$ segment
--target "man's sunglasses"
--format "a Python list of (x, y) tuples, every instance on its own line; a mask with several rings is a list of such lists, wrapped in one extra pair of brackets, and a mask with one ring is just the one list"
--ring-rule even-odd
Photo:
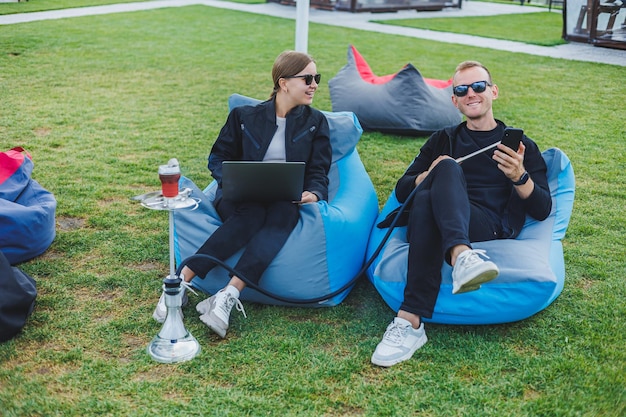
[(468, 85), (458, 85), (453, 88), (453, 92), (455, 96), (460, 97), (467, 96), (470, 86), (475, 93), (481, 93), (485, 91), (487, 86), (493, 85), (487, 81), (478, 81)]
[(321, 80), (321, 73), (320, 75), (319, 73), (314, 75), (310, 74), (300, 75), (288, 76), (282, 77), (287, 79), (292, 78), (303, 78), (305, 82), (306, 85), (311, 85), (313, 80), (315, 80), (316, 84), (319, 84)]

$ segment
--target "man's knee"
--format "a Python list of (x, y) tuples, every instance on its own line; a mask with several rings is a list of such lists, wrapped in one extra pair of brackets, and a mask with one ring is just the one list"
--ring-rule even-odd
[(463, 184), (465, 184), (465, 176), (460, 164), (459, 164), (453, 159), (446, 158), (438, 163), (435, 167), (431, 173), (433, 176), (433, 181), (442, 181), (446, 184), (450, 185), (456, 181), (458, 181)]
[(435, 169), (441, 171), (457, 173), (462, 173), (462, 169), (460, 164), (455, 161), (456, 160), (449, 158), (447, 158), (442, 160), (436, 165)]

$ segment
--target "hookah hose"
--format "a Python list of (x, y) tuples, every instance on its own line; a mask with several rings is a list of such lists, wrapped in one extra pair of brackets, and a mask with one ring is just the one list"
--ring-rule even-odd
[(420, 186), (418, 184), (409, 195), (399, 209), (382, 240), (373, 254), (351, 280), (339, 289), (328, 294), (309, 299), (297, 299), (281, 296), (264, 289), (241, 274), (223, 261), (212, 256), (204, 254), (198, 254), (192, 255), (183, 260), (176, 271), (176, 277), (180, 276), (183, 267), (190, 261), (194, 259), (203, 258), (207, 259), (221, 266), (229, 272), (244, 281), (247, 286), (269, 297), (282, 302), (293, 304), (309, 304), (322, 303), (340, 294), (355, 284), (358, 279), (364, 274), (382, 250), (384, 245), (390, 236), (400, 217)]

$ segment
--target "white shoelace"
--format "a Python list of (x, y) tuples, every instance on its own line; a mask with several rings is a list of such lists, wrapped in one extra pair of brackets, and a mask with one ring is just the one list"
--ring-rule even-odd
[(219, 306), (223, 313), (225, 317), (229, 316), (232, 309), (233, 305), (235, 305), (236, 310), (241, 312), (246, 319), (247, 317), (243, 305), (239, 299), (234, 297), (227, 293), (225, 295), (226, 299), (224, 303), (220, 303)]
[(484, 261), (478, 255), (482, 256), (487, 259), (490, 259), (488, 255), (486, 254), (486, 250), (480, 249), (470, 249), (469, 251), (470, 253), (465, 256), (462, 256), (460, 260), (461, 264), (459, 266), (464, 268), (468, 268), (475, 264)]
[(389, 342), (395, 344), (400, 344), (405, 337), (408, 330), (409, 325), (402, 325), (398, 323), (393, 323), (393, 325), (385, 332), (384, 339)]
[(194, 290), (191, 284), (191, 282), (188, 282), (184, 280), (184, 276), (182, 274), (180, 277), (182, 280), (180, 285), (186, 290), (190, 291), (192, 293), (197, 296), (198, 296), (197, 292)]

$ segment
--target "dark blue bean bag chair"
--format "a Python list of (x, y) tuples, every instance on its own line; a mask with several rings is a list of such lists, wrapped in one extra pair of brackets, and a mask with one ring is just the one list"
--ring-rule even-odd
[(396, 73), (378, 77), (373, 73), (370, 67), (354, 46), (349, 46), (346, 65), (329, 82), (329, 87), (333, 111), (353, 111), (357, 116), (363, 129), (410, 136), (426, 136), (439, 129), (460, 123), (462, 119), (461, 114), (452, 102), (452, 80), (440, 80), (424, 78), (416, 68), (410, 63)]
[(31, 178), (33, 163), (29, 155), (21, 148), (15, 148), (10, 151), (2, 153), (0, 160), (0, 212), (0, 249), (12, 266), (33, 258), (45, 252), (55, 238), (55, 215), (57, 203), (53, 194), (45, 189), (36, 181)]
[[(324, 112), (329, 122), (331, 142), (333, 153), (329, 177), (329, 200), (301, 206), (301, 217), (294, 231), (280, 252), (260, 279), (260, 288), (282, 297), (297, 300), (308, 300), (326, 295), (342, 288), (359, 272), (364, 263), (368, 238), (378, 213), (378, 201), (374, 188), (355, 147), (363, 132), (354, 114), (347, 112), (338, 113)], [(189, 178), (182, 178), (180, 185), (181, 189), (188, 187), (193, 190), (191, 196), (200, 199), (199, 208), (193, 211), (181, 210), (174, 212), (175, 244), (175, 254), (178, 264), (195, 252), (222, 222), (212, 204), (217, 186), (215, 181), (201, 191)], [(227, 270), (216, 266), (204, 279), (194, 278), (192, 286), (212, 295), (225, 286), (229, 279)], [(286, 305), (302, 305), (274, 299), (248, 287), (241, 293), (241, 299), (265, 304)], [(321, 303), (306, 305), (316, 307), (337, 305), (347, 296), (351, 287), (339, 294)], [(260, 101), (234, 94), (229, 100), (230, 109), (241, 105), (258, 103)], [(241, 255), (241, 251), (226, 262), (233, 267)]]
[(12, 267), (2, 251), (0, 252), (0, 343), (11, 339), (17, 335), (24, 327), (28, 318), (31, 314), (34, 308), (37, 295), (36, 283), (34, 279), (17, 267)]
[[(565, 272), (562, 240), (565, 234), (573, 208), (575, 181), (573, 169), (567, 156), (556, 147), (542, 152), (548, 168), (548, 180), (553, 202), (552, 211), (548, 218), (541, 222), (528, 218), (520, 234), (516, 239), (512, 239), (473, 243), (473, 248), (486, 250), (489, 258), (499, 266), (500, 274), (496, 279), (482, 285), (479, 291), (452, 295), (452, 269), (446, 262), (442, 267), (442, 282), (433, 317), (423, 321), (445, 324), (495, 324), (522, 320), (546, 308), (561, 292), (564, 286)], [(406, 238), (406, 227), (400, 227), (395, 230), (379, 255), (368, 269), (368, 277), (390, 308), (397, 311), (402, 303), (407, 271), (408, 245)], [(372, 255), (388, 230), (373, 227), (368, 249), (368, 257)], [(381, 213), (377, 222), (381, 221), (400, 205), (393, 192)]]

